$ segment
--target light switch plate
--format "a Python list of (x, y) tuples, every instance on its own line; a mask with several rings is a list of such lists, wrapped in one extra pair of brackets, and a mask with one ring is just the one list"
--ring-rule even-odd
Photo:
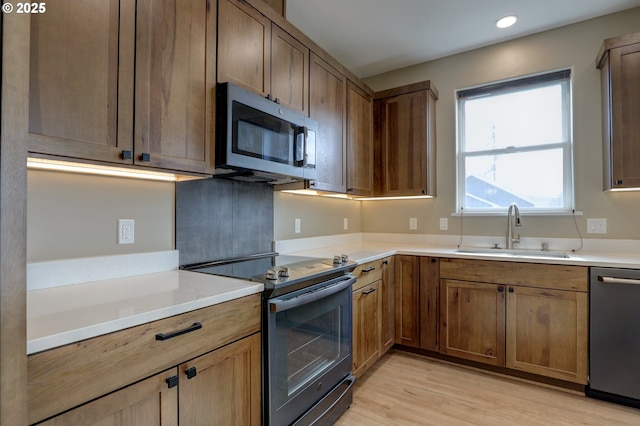
[(348, 230), (348, 218), (343, 218), (343, 228), (344, 230)]
[(448, 218), (440, 218), (440, 230), (448, 230)]
[(409, 221), (409, 229), (412, 230), (417, 230), (417, 218), (410, 218)]
[(606, 218), (587, 218), (587, 233), (591, 233), (606, 234), (607, 232), (607, 222)]
[(301, 220), (302, 219), (296, 218), (294, 220), (294, 232), (297, 234), (301, 232)]

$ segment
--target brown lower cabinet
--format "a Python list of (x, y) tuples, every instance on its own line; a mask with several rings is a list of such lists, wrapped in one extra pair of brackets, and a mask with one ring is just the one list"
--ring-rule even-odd
[(440, 352), (452, 356), (581, 384), (587, 384), (588, 299), (587, 295), (588, 277), (587, 267), (557, 265), (453, 259), (440, 259)]
[(438, 351), (438, 266), (439, 262), (437, 258), (405, 255), (397, 255), (395, 269), (396, 312), (395, 321), (396, 334), (395, 343), (416, 348), (434, 351)]
[[(202, 425), (206, 424), (237, 425), (259, 425), (261, 421), (261, 346), (260, 319), (261, 295), (256, 294), (73, 344), (29, 356), (29, 423), (34, 424), (44, 420), (46, 425)], [(172, 339), (158, 340), (155, 336), (159, 333), (172, 333), (193, 326), (197, 321), (202, 327), (190, 333), (179, 335)]]
[(353, 273), (359, 279), (353, 286), (353, 372), (358, 377), (379, 359), (393, 344), (394, 320), (393, 313), (394, 307), (392, 302), (394, 293), (393, 272), (393, 257), (389, 257), (359, 265)]

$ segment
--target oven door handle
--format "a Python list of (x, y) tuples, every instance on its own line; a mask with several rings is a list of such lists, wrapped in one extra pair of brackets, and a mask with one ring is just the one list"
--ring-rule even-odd
[(356, 277), (351, 277), (347, 279), (326, 287), (317, 290), (311, 291), (289, 299), (284, 299), (276, 298), (269, 301), (269, 309), (271, 313), (275, 313), (284, 311), (298, 307), (321, 299), (341, 291), (352, 286), (356, 281)]

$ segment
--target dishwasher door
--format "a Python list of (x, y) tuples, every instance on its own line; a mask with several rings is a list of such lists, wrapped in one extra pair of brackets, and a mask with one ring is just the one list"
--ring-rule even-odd
[(589, 384), (586, 395), (640, 408), (640, 270), (627, 269), (599, 268), (592, 267), (590, 273), (590, 305)]

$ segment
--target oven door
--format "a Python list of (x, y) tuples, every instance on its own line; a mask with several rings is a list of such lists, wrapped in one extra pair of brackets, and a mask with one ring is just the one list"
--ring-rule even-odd
[(325, 396), (351, 372), (352, 360), (352, 284), (356, 282), (354, 277), (348, 275), (277, 298), (265, 300), (265, 318), (266, 322), (265, 345), (265, 423), (271, 425), (288, 425), (295, 421)]

